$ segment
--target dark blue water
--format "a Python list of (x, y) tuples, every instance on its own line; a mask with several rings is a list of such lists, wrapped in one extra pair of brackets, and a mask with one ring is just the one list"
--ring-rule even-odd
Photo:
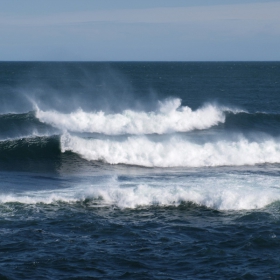
[(280, 62), (206, 63), (52, 63), (5, 62), (0, 65), (0, 279), (280, 279), (280, 218)]

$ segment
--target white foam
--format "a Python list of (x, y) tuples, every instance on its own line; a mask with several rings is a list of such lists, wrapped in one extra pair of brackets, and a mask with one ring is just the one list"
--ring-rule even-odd
[(85, 112), (81, 109), (75, 112), (69, 114), (65, 114), (55, 111), (43, 111), (38, 108), (36, 110), (36, 116), (40, 121), (51, 125), (60, 129), (75, 132), (80, 132), (101, 133), (109, 135), (128, 134), (151, 134), (155, 133), (160, 134), (176, 132), (182, 132), (205, 129), (209, 128), (225, 121), (224, 111), (229, 111), (236, 112), (236, 110), (209, 104), (202, 107), (194, 111), (190, 108), (186, 106), (181, 106), (181, 99), (169, 99), (163, 102), (159, 102), (159, 110), (152, 112), (139, 112), (130, 110), (126, 110), (118, 114), (107, 114), (102, 111), (89, 113)]
[(0, 203), (17, 202), (25, 204), (36, 204), (38, 203), (51, 204), (59, 202), (70, 203), (82, 202), (86, 200), (92, 201), (87, 205), (90, 207), (116, 206), (122, 208), (129, 208), (157, 206), (177, 206), (184, 202), (191, 202), (201, 206), (222, 210), (234, 210), (255, 209), (262, 208), (276, 201), (280, 201), (280, 192), (278, 178), (258, 175), (229, 175), (223, 174), (222, 176), (208, 177), (190, 177), (178, 178), (173, 181), (148, 181), (141, 183), (137, 183), (133, 180), (124, 184), (114, 179), (110, 182), (104, 182), (98, 185), (82, 186), (60, 190), (27, 192), (19, 194), (0, 195)]
[(244, 189), (241, 190), (238, 186), (231, 189), (224, 186), (217, 186), (217, 182), (213, 182), (211, 186), (206, 186), (207, 180), (203, 190), (202, 186), (204, 185), (188, 187), (182, 186), (163, 186), (155, 188), (148, 185), (142, 185), (132, 188), (116, 188), (104, 189), (100, 188), (93, 193), (93, 197), (101, 197), (106, 203), (123, 208), (131, 208), (156, 205), (159, 206), (177, 206), (184, 202), (191, 202), (201, 206), (222, 210), (232, 210), (253, 209), (262, 208), (271, 203), (280, 199), (280, 191), (264, 190), (252, 193), (252, 188)]
[(242, 136), (237, 141), (225, 140), (221, 140), (214, 142), (209, 142), (202, 144), (194, 143), (175, 136), (167, 140), (159, 142), (154, 142), (143, 136), (135, 136), (129, 137), (124, 141), (92, 139), (85, 139), (65, 133), (61, 137), (61, 149), (63, 153), (68, 150), (78, 154), (82, 157), (88, 160), (102, 160), (111, 164), (123, 164), (144, 166), (151, 167), (192, 167), (215, 166), (230, 166), (251, 165), (265, 163), (280, 163), (280, 143), (273, 139), (262, 140), (258, 141), (250, 141)]

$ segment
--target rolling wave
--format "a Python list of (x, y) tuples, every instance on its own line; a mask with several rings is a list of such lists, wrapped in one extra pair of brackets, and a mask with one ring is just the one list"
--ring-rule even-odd
[(81, 110), (67, 114), (60, 113), (55, 111), (43, 111), (37, 108), (36, 113), (36, 117), (42, 122), (53, 126), (60, 129), (75, 132), (79, 132), (102, 133), (108, 135), (131, 134), (161, 134), (177, 132), (186, 132), (194, 130), (200, 130), (209, 128), (225, 121), (225, 111), (235, 112), (236, 110), (209, 104), (202, 107), (194, 111), (190, 108), (186, 106), (181, 106), (181, 99), (169, 99), (160, 103), (158, 111), (152, 112), (139, 112), (130, 110), (126, 110), (118, 114), (106, 114), (102, 111), (92, 113), (88, 113)]
[(122, 135), (129, 134), (133, 135), (156, 134), (169, 134), (177, 132), (189, 132), (195, 130), (205, 130), (210, 129), (216, 126), (226, 130), (244, 131), (248, 130), (253, 131), (263, 131), (270, 134), (279, 134), (280, 118), (280, 114), (271, 114), (259, 112), (251, 113), (242, 110), (221, 106), (209, 104), (203, 106), (197, 110), (193, 110), (186, 106), (181, 106), (181, 99), (169, 99), (160, 103), (159, 110), (152, 112), (142, 112), (126, 110), (118, 114), (107, 114), (102, 111), (92, 113), (88, 113), (80, 110), (67, 114), (55, 111), (43, 111), (38, 108), (34, 111), (18, 114), (12, 113), (0, 115), (0, 139), (23, 138), (23, 137), (56, 134), (60, 131), (67, 131), (81, 133), (97, 133), (107, 135)]
[(35, 117), (35, 111), (31, 111), (26, 113), (14, 113), (4, 114), (0, 115), (0, 139), (4, 140), (7, 139), (18, 138), (22, 138), (39, 135), (44, 135), (48, 134), (49, 135), (55, 133), (57, 130), (52, 127), (51, 126), (41, 122)]
[(39, 159), (55, 157), (60, 154), (59, 140), (59, 136), (52, 135), (54, 136), (41, 136), (12, 139), (0, 141), (0, 160), (11, 160), (16, 158), (19, 159)]
[(174, 180), (161, 182), (154, 181), (144, 182), (140, 184), (133, 181), (123, 184), (116, 177), (109, 180), (105, 180), (101, 183), (89, 185), (84, 184), (79, 186), (61, 189), (31, 191), (27, 191), (19, 193), (8, 193), (0, 195), (0, 203), (45, 204), (72, 203), (85, 203), (90, 207), (101, 207), (116, 206), (120, 208), (132, 208), (158, 206), (162, 207), (169, 206), (178, 206), (184, 203), (193, 203), (197, 205), (220, 210), (233, 210), (256, 209), (262, 208), (280, 200), (280, 189), (277, 187), (278, 183), (278, 178), (264, 176), (255, 174), (249, 175), (224, 175), (217, 177), (186, 177), (174, 182)]
[[(42, 160), (48, 158), (56, 158), (67, 151), (78, 155), (82, 158), (89, 161), (101, 161), (108, 164), (121, 164), (150, 167), (199, 167), (232, 166), (252, 165), (270, 163), (280, 163), (280, 139), (271, 137), (263, 137), (247, 138), (242, 134), (223, 137), (206, 137), (202, 140), (198, 136), (190, 138), (185, 138), (179, 135), (172, 135), (168, 137), (162, 136), (158, 137), (136, 136), (129, 136), (122, 138), (106, 138), (102, 139), (90, 138), (85, 138), (67, 133), (63, 133), (62, 135), (40, 136), (12, 139), (0, 141), (0, 160), (5, 162), (15, 159), (31, 159)], [(68, 153), (64, 156), (68, 157)]]
[(228, 140), (218, 140), (199, 144), (174, 136), (169, 139), (155, 142), (143, 136), (135, 136), (129, 137), (124, 141), (92, 139), (85, 139), (65, 133), (61, 137), (61, 152), (70, 151), (78, 154), (85, 159), (94, 161), (101, 160), (111, 164), (122, 164), (143, 166), (150, 167), (193, 167), (216, 166), (232, 166), (251, 165), (267, 163), (280, 163), (280, 142), (273, 138), (261, 139), (257, 141), (251, 141), (241, 136), (236, 141)]
[[(105, 114), (104, 112), (88, 113), (81, 110), (69, 114), (65, 114), (54, 111), (42, 111), (38, 107), (36, 111), (22, 114), (10, 114), (0, 115), (0, 160), (8, 160), (14, 158), (30, 159), (56, 157), (67, 150), (89, 161), (102, 161), (109, 164), (123, 164), (150, 167), (190, 167), (251, 165), (269, 163), (280, 163), (280, 146), (279, 133), (280, 115), (276, 114), (257, 113), (250, 113), (237, 109), (232, 109), (222, 106), (208, 104), (196, 110), (181, 105), (181, 99), (168, 99), (160, 103), (159, 110), (152, 112), (141, 112), (126, 110), (118, 114)], [(250, 127), (255, 133), (253, 137), (245, 133)], [(196, 131), (187, 133), (191, 131), (205, 129), (207, 134)], [(259, 134), (260, 131), (269, 132), (268, 135)], [(211, 129), (218, 125), (222, 130)], [(179, 135), (175, 132), (186, 132)], [(95, 136), (91, 133), (101, 133)], [(235, 131), (230, 131), (232, 127)], [(208, 130), (212, 131), (209, 135)]]

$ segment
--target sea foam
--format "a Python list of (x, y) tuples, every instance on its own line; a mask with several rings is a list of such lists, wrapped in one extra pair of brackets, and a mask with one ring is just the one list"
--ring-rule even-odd
[(115, 206), (121, 208), (131, 208), (157, 206), (161, 207), (170, 206), (178, 206), (184, 203), (190, 202), (200, 206), (221, 210), (235, 210), (256, 209), (265, 207), (272, 203), (280, 200), (280, 190), (278, 186), (278, 179), (276, 178), (253, 174), (251, 175), (231, 175), (223, 174), (218, 177), (181, 177), (179, 181), (173, 180), (158, 182), (151, 180), (147, 182), (137, 183), (132, 179), (124, 184), (116, 179), (112, 178), (111, 182), (105, 180), (103, 183), (77, 186), (72, 188), (40, 191), (31, 191), (18, 194), (0, 194), (0, 203), (10, 203), (14, 202), (26, 204), (33, 204), (42, 203), (46, 204), (67, 203), (82, 203), (86, 202), (88, 207), (106, 207)]
[(107, 114), (102, 111), (88, 113), (80, 109), (72, 113), (66, 114), (55, 111), (43, 111), (38, 108), (36, 110), (36, 116), (40, 121), (51, 125), (60, 129), (75, 132), (101, 133), (109, 135), (130, 134), (160, 134), (176, 132), (185, 132), (193, 130), (200, 130), (209, 128), (225, 121), (225, 111), (236, 111), (231, 109), (210, 104), (204, 106), (196, 110), (193, 110), (186, 106), (181, 106), (181, 99), (169, 99), (159, 103), (159, 109), (152, 112), (125, 110), (121, 113), (115, 114)]
[(250, 165), (266, 163), (280, 163), (280, 142), (272, 138), (255, 141), (251, 141), (242, 136), (235, 140), (219, 140), (200, 144), (186, 140), (177, 136), (173, 136), (169, 139), (155, 142), (144, 136), (130, 136), (124, 141), (92, 139), (86, 139), (71, 135), (65, 132), (61, 137), (61, 152), (70, 151), (78, 154), (85, 159), (96, 161), (101, 160), (111, 164), (121, 164), (136, 165), (150, 167), (193, 167), (216, 166), (233, 166)]

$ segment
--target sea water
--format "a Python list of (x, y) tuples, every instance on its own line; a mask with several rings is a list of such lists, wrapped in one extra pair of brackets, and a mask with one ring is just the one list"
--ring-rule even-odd
[(208, 63), (140, 62), (88, 63), (68, 62), (1, 62), (0, 67), (0, 271), (0, 279), (276, 279), (280, 278), (280, 105), (280, 62), (218, 62)]

